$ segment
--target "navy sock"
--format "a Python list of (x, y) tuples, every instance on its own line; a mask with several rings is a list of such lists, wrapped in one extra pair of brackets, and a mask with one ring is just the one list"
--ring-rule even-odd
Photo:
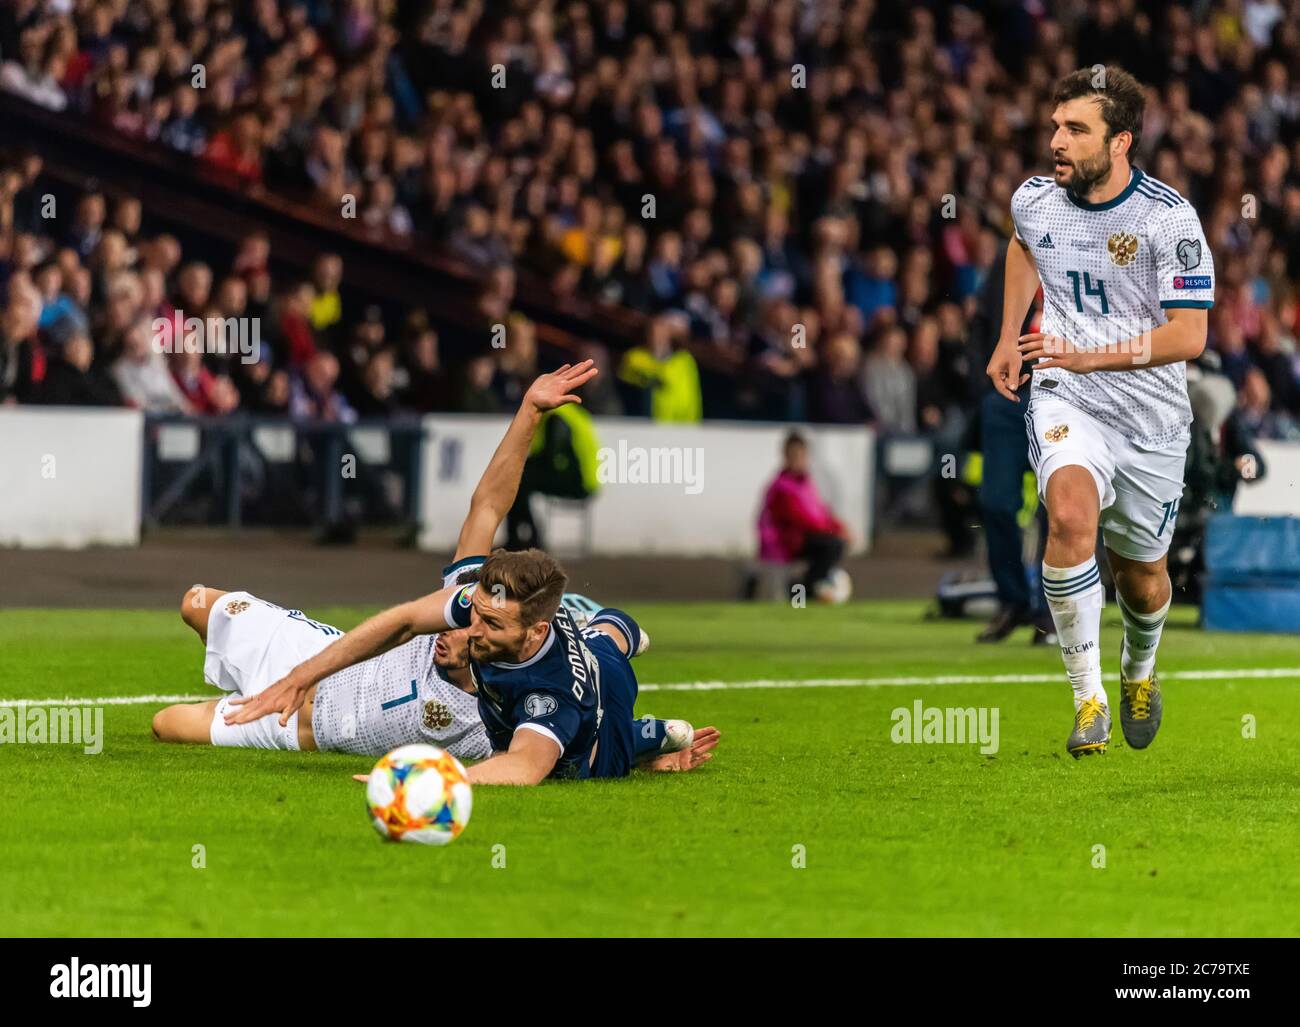
[(639, 759), (659, 752), (666, 735), (666, 722), (647, 716), (633, 720), (633, 733), (635, 749), (635, 757)]
[(640, 644), (641, 634), (639, 626), (634, 619), (623, 611), (615, 608), (602, 608), (588, 623), (588, 628), (603, 624), (609, 624), (616, 628), (623, 637), (628, 647), (627, 655), (629, 659), (635, 655)]

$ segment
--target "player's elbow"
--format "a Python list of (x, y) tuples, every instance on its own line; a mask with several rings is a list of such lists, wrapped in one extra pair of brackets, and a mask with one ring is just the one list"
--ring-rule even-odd
[(490, 518), (498, 523), (503, 520), (508, 512), (508, 508), (504, 508), (499, 498), (476, 489), (471, 498), (469, 510), (469, 519), (481, 518)]
[(526, 772), (521, 776), (520, 783), (525, 786), (536, 786), (541, 784), (548, 777), (551, 768), (538, 766), (534, 765), (527, 768)]
[(516, 731), (510, 750), (506, 757), (512, 765), (510, 776), (513, 783), (530, 786), (539, 784), (551, 774), (563, 751), (557, 739), (540, 731), (522, 729)]
[(522, 768), (521, 779), (525, 785), (533, 786), (538, 785), (548, 778), (555, 768), (559, 752), (540, 754), (530, 754)]
[(493, 511), (500, 505), (502, 489), (499, 485), (485, 481), (481, 481), (471, 495), (470, 504), (470, 510)]

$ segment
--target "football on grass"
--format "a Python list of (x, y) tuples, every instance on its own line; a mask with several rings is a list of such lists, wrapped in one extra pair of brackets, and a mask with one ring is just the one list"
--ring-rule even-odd
[(814, 585), (814, 595), (820, 602), (837, 605), (847, 602), (852, 594), (852, 580), (846, 571), (841, 568), (833, 568), (825, 579), (821, 580)]
[(445, 845), (460, 835), (469, 821), (472, 807), (472, 791), (463, 766), (456, 758), (431, 745), (413, 744), (398, 748), (381, 758), (372, 771), (367, 784), (367, 809), (375, 829), (386, 839), (432, 845)]

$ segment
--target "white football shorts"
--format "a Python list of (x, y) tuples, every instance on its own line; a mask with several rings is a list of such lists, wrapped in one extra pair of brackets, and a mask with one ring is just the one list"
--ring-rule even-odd
[(342, 635), (341, 630), (307, 619), (300, 611), (283, 609), (243, 591), (226, 593), (215, 604), (209, 617), (204, 670), (205, 681), (232, 694), (219, 700), (210, 731), (212, 745), (220, 746), (291, 750), (298, 750), (298, 712), (293, 713), (285, 727), (280, 726), (277, 712), (247, 724), (225, 725), (224, 716), (234, 708), (230, 701), (235, 696), (253, 697)]
[(1037, 478), (1040, 499), (1046, 503), (1047, 482), (1060, 466), (1081, 465), (1092, 473), (1100, 499), (1100, 523), (1105, 545), (1121, 557), (1144, 562), (1155, 562), (1169, 550), (1183, 489), (1187, 439), (1159, 451), (1148, 451), (1135, 446), (1119, 432), (1072, 405), (1035, 389), (1025, 414), (1030, 460)]

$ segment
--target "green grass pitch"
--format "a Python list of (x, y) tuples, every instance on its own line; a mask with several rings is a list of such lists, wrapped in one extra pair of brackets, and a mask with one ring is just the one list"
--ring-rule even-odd
[[(1063, 750), (1073, 711), (1055, 648), (973, 645), (974, 624), (923, 622), (918, 603), (870, 603), (833, 609), (645, 603), (634, 608), (655, 642), (637, 668), (643, 683), (1056, 674), (1051, 682), (745, 688), (643, 693), (637, 711), (719, 725), (725, 737), (714, 762), (693, 775), (637, 775), (625, 781), (549, 783), (535, 789), (479, 788), (466, 835), (444, 849), (383, 843), (366, 822), (362, 788), (349, 778), (369, 761), (345, 756), (165, 746), (151, 741), (151, 705), (106, 706), (102, 754), (66, 745), (0, 745), (0, 932), (9, 935), (425, 936), (708, 935), (1295, 935), (1300, 885), (1293, 872), (1300, 833), (1300, 676), (1167, 679), (1165, 725), (1152, 749), (1126, 749), (1117, 723), (1108, 755), (1075, 762)], [(201, 646), (173, 612), (0, 611), (0, 699), (202, 693)], [(1201, 633), (1179, 609), (1166, 633), (1159, 666), (1166, 672), (1300, 667), (1300, 638)], [(891, 711), (919, 700), (929, 707), (993, 707), (999, 711), (1000, 751), (984, 756), (974, 744), (894, 744)], [(1118, 670), (1118, 615), (1113, 605), (1105, 612), (1104, 670)], [(319, 608), (308, 614), (348, 627), (369, 611)], [(203, 846), (205, 868), (194, 867), (195, 846)]]

